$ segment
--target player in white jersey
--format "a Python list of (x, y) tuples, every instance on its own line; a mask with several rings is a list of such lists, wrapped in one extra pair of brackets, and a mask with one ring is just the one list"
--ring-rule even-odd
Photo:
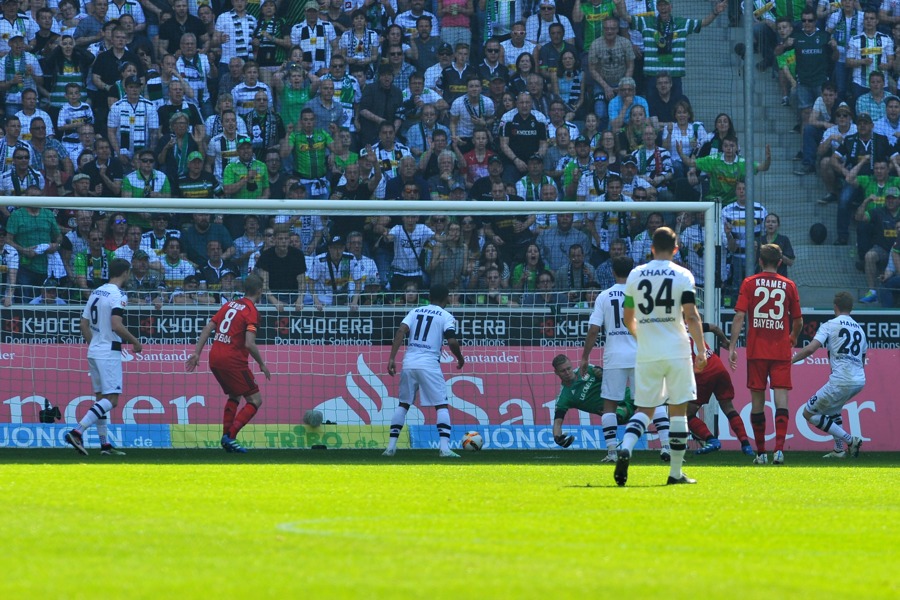
[(92, 292), (84, 309), (80, 322), (82, 335), (89, 345), (87, 354), (90, 377), (95, 398), (95, 402), (76, 427), (65, 435), (65, 440), (81, 454), (89, 454), (84, 446), (83, 433), (96, 423), (101, 445), (101, 454), (125, 454), (112, 446), (107, 437), (107, 415), (117, 404), (122, 388), (122, 342), (130, 343), (137, 354), (143, 350), (140, 341), (128, 331), (123, 322), (125, 308), (127, 304), (127, 295), (122, 289), (131, 276), (131, 265), (126, 259), (116, 258), (108, 263), (109, 281)]
[(853, 306), (853, 297), (849, 292), (837, 292), (834, 298), (834, 312), (836, 317), (821, 325), (810, 343), (793, 355), (792, 363), (803, 361), (824, 346), (828, 349), (831, 374), (827, 382), (804, 404), (803, 417), (817, 428), (833, 436), (835, 441), (835, 448), (825, 458), (843, 458), (846, 454), (843, 447), (844, 442), (848, 445), (850, 456), (857, 459), (863, 439), (851, 435), (842, 428), (841, 410), (844, 405), (863, 389), (866, 380), (864, 368), (867, 349), (867, 339), (862, 327), (850, 316)]
[[(681, 472), (688, 433), (687, 404), (696, 398), (696, 385), (691, 364), (691, 338), (699, 349), (704, 347), (702, 324), (696, 305), (694, 278), (691, 272), (671, 261), (678, 249), (676, 233), (668, 227), (660, 227), (654, 233), (651, 249), (653, 260), (634, 269), (627, 278), (624, 305), (624, 323), (637, 341), (637, 350), (634, 393), (636, 413), (628, 423), (618, 455), (614, 477), (619, 487), (626, 484), (631, 452), (650, 421), (650, 414), (658, 406), (668, 403), (670, 422), (671, 458), (668, 484), (697, 483)], [(700, 372), (706, 367), (706, 353), (698, 352), (693, 361), (694, 369)]]
[[(633, 260), (626, 255), (613, 259), (612, 267), (616, 283), (599, 295), (589, 320), (589, 327), (582, 353), (579, 370), (581, 376), (586, 376), (590, 368), (590, 354), (602, 329), (606, 335), (602, 356), (603, 378), (601, 385), (601, 395), (604, 405), (601, 423), (608, 453), (601, 463), (617, 462), (617, 440), (616, 434), (618, 423), (616, 413), (618, 403), (624, 401), (627, 387), (634, 388), (634, 376), (637, 348), (636, 340), (624, 325), (624, 317), (625, 282), (634, 265)], [(664, 449), (668, 455), (668, 420), (664, 406), (661, 406), (666, 442)], [(661, 425), (657, 423), (657, 430), (660, 431)]]
[(394, 376), (396, 372), (395, 358), (405, 337), (409, 336), (400, 379), (399, 403), (391, 419), (389, 444), (383, 455), (394, 456), (399, 436), (405, 422), (407, 414), (418, 390), (420, 405), (434, 406), (437, 412), (437, 426), (440, 444), (440, 457), (459, 457), (448, 447), (451, 429), (449, 407), (446, 392), (446, 385), (441, 369), (441, 349), (445, 338), (450, 350), (457, 359), (457, 369), (463, 369), (464, 360), (456, 335), (457, 324), (455, 318), (444, 308), (449, 300), (449, 290), (445, 285), (436, 284), (430, 288), (430, 305), (413, 308), (403, 320), (395, 334), (387, 367), (389, 375)]

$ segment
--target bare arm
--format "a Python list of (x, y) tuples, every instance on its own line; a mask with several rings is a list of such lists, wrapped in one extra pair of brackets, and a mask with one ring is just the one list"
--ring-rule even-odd
[(694, 303), (686, 303), (682, 305), (682, 312), (690, 334), (698, 351), (696, 352), (694, 362), (694, 370), (698, 373), (703, 371), (706, 366), (707, 361), (705, 349), (705, 341), (703, 337), (703, 332), (702, 321), (698, 311)]
[(259, 351), (255, 341), (256, 337), (256, 333), (252, 331), (245, 331), (245, 346), (249, 353), (254, 359), (256, 361), (267, 380), (271, 380), (271, 374), (264, 361)]
[(215, 322), (210, 320), (201, 332), (194, 350), (185, 363), (186, 372), (193, 372), (198, 364), (204, 348), (209, 338), (212, 334), (216, 326)]
[(806, 346), (800, 350), (795, 353), (792, 357), (791, 362), (794, 363), (800, 362), (810, 356), (818, 350), (822, 346), (817, 340), (813, 340)]
[(746, 313), (740, 311), (736, 311), (732, 324), (731, 335), (731, 339), (729, 345), (729, 358), (731, 369), (734, 371), (736, 367), (737, 356), (736, 349)]
[(82, 335), (85, 340), (85, 343), (90, 344), (92, 337), (92, 332), (90, 328), (89, 321), (82, 317), (80, 321), (80, 327)]
[(138, 339), (134, 337), (124, 324), (122, 316), (118, 315), (113, 315), (111, 318), (113, 332), (115, 333), (125, 341), (132, 345), (134, 352), (139, 353), (142, 351), (142, 345)]
[(390, 355), (388, 362), (387, 369), (389, 375), (394, 377), (396, 370), (395, 359), (401, 345), (409, 329), (407, 325), (401, 323), (397, 330), (393, 339)]
[(457, 359), (457, 368), (458, 370), (462, 369), (465, 363), (458, 340), (454, 337), (448, 337), (447, 342), (448, 346), (452, 353)]
[(596, 325), (590, 325), (589, 330), (586, 336), (584, 344), (579, 368), (579, 372), (583, 375), (587, 373), (589, 365), (590, 354), (596, 343), (597, 338), (600, 332), (600, 327)]

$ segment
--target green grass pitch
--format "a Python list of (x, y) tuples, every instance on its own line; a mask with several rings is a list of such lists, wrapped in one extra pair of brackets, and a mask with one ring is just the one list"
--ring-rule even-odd
[(602, 453), (569, 451), (465, 453), (459, 460), (439, 460), (434, 451), (401, 451), (391, 460), (373, 451), (256, 451), (242, 456), (210, 451), (130, 450), (126, 457), (101, 456), (95, 449), (88, 458), (63, 450), (0, 450), (0, 520), (3, 524), (3, 570), (0, 599), (231, 598), (476, 598), (480, 600), (518, 598), (696, 599), (899, 598), (900, 588), (894, 571), (900, 563), (900, 454), (865, 454), (859, 460), (825, 462), (819, 453), (788, 453), (786, 466), (754, 467), (744, 455), (723, 452), (703, 457), (689, 456), (685, 471), (700, 481), (696, 486), (663, 487), (668, 471), (655, 452), (637, 452), (626, 488), (614, 486), (611, 465), (597, 465)]

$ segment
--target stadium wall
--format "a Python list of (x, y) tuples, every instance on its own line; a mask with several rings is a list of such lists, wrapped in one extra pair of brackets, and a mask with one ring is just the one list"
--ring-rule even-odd
[[(266, 312), (265, 319), (275, 319), (264, 331), (261, 349), (274, 374), (271, 383), (259, 378), (265, 401), (253, 424), (240, 434), (250, 447), (305, 448), (318, 443), (341, 448), (375, 448), (385, 446), (390, 416), (397, 402), (398, 379), (384, 374), (389, 348), (387, 342), (398, 320), (393, 310), (339, 318), (327, 315), (293, 317)], [(558, 381), (549, 366), (553, 356), (562, 351), (576, 362), (580, 353), (583, 316), (509, 310), (459, 315), (467, 364), (463, 371), (457, 371), (448, 352), (443, 361), (453, 420), (458, 433), (475, 428), (484, 434), (486, 448), (555, 448), (550, 431)], [(111, 417), (112, 439), (126, 447), (217, 447), (224, 398), (209, 372), (186, 374), (182, 366), (209, 315), (202, 310), (171, 315), (136, 315), (146, 345), (140, 356), (125, 350), (125, 391)], [(19, 313), (17, 321), (5, 320), (0, 362), (5, 376), (0, 381), (0, 447), (63, 447), (62, 434), (91, 406), (85, 350), (75, 325), (78, 312), (58, 309), (52, 312)], [(866, 440), (866, 450), (900, 451), (900, 407), (891, 402), (893, 375), (900, 361), (896, 335), (875, 320), (867, 326), (873, 348), (867, 358), (868, 385), (845, 409), (845, 427)], [(809, 426), (801, 416), (802, 404), (827, 380), (829, 369), (826, 354), (822, 351), (795, 368), (787, 450), (824, 450), (832, 443)], [(570, 412), (564, 425), (578, 437), (577, 448), (603, 448), (598, 416)], [(413, 447), (429, 447), (433, 440), (433, 411), (411, 410), (403, 443)], [(737, 408), (749, 426), (749, 403), (743, 357), (734, 376)], [(64, 421), (54, 425), (38, 423), (38, 413), (46, 400), (61, 409)], [(328, 424), (315, 428), (302, 425), (304, 412), (310, 409), (321, 410)], [(725, 449), (738, 449), (722, 416), (718, 426)], [(826, 315), (809, 314), (803, 337), (809, 338)], [(770, 402), (770, 430), (774, 407)]]

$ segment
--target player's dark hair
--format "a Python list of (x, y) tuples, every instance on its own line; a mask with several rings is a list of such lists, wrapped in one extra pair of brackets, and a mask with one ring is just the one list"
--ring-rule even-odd
[(766, 244), (761, 247), (759, 253), (759, 260), (763, 267), (777, 267), (783, 256), (781, 248), (776, 244)]
[(655, 250), (662, 252), (673, 252), (676, 246), (677, 240), (677, 236), (673, 230), (668, 227), (664, 226), (659, 228), (653, 233), (652, 246)]
[(837, 307), (840, 312), (845, 313), (851, 312), (854, 304), (853, 296), (849, 292), (841, 291), (835, 294), (833, 303), (835, 307)]
[(554, 357), (551, 363), (554, 369), (554, 370), (563, 364), (570, 360), (569, 357), (564, 354), (559, 354)]
[(449, 290), (446, 285), (440, 284), (436, 284), (431, 286), (429, 293), (429, 298), (432, 303), (439, 302), (444, 302), (448, 300), (449, 296)]
[(131, 269), (131, 265), (128, 260), (121, 258), (116, 258), (109, 262), (109, 275), (110, 279), (116, 278), (127, 272)]
[(617, 257), (612, 260), (612, 270), (615, 276), (622, 278), (627, 277), (634, 267), (634, 260), (629, 256), (626, 255)]
[(263, 288), (263, 282), (260, 276), (251, 273), (244, 281), (244, 293), (249, 296), (254, 296), (260, 292)]

